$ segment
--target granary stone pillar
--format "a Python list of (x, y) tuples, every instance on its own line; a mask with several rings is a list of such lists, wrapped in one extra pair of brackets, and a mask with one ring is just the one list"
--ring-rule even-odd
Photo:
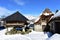
[(4, 25), (6, 29), (6, 32), (8, 32), (8, 28), (6, 24), (7, 24), (5, 20), (5, 24)]
[(7, 33), (8, 31), (8, 26), (7, 28)]

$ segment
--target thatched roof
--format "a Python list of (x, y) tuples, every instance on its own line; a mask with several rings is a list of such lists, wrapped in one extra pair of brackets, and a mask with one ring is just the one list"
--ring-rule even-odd
[(52, 13), (49, 8), (47, 8), (42, 12), (45, 13)]
[(16, 12), (15, 13), (11, 15), (6, 17), (7, 18), (2, 19), (5, 21), (28, 21), (28, 19), (20, 13), (18, 11)]
[(36, 24), (40, 24), (42, 19), (43, 20), (44, 20), (48, 22), (51, 17), (51, 16), (55, 15), (49, 10), (51, 9), (46, 8), (43, 12), (41, 16), (40, 14), (40, 17), (38, 21), (34, 23)]

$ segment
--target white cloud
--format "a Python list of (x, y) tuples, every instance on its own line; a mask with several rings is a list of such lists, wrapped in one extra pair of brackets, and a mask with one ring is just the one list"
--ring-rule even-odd
[(3, 7), (0, 7), (0, 13), (1, 17), (3, 15), (5, 15), (11, 12), (11, 11)]
[(18, 3), (16, 4), (23, 6), (21, 5), (25, 5), (25, 2), (22, 0), (13, 0), (16, 2), (14, 3)]
[[(14, 10), (12, 11), (4, 7), (0, 7), (0, 17), (4, 16), (8, 16), (12, 14), (17, 11), (19, 10)], [(33, 19), (37, 17), (30, 14), (22, 14), (29, 19)]]
[(0, 17), (3, 16), (7, 16), (15, 12), (15, 11), (8, 10), (8, 9), (4, 7), (0, 7)]
[[(3, 16), (8, 16), (12, 14), (17, 11), (20, 11), (18, 10), (14, 10), (12, 11), (4, 7), (0, 7), (0, 17)], [(29, 18), (33, 17), (34, 19), (34, 16), (30, 14), (23, 14), (23, 15), (28, 18), (31, 17)]]

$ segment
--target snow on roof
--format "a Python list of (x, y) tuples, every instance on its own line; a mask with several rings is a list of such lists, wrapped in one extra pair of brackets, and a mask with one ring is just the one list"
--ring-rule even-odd
[(34, 21), (36, 22), (41, 18), (39, 17)]
[(52, 14), (53, 13), (43, 13), (43, 15), (48, 16)]
[(54, 34), (52, 37), (48, 38), (48, 40), (60, 40), (60, 34)]
[(53, 18), (60, 16), (60, 11), (59, 10), (58, 12), (53, 14), (55, 15), (51, 17), (50, 20)]
[(54, 16), (53, 16), (48, 20), (50, 21)]
[(44, 15), (49, 16), (47, 15), (51, 15), (48, 13), (44, 13)]
[(60, 16), (60, 9), (55, 15), (54, 13), (54, 17), (56, 17)]
[(40, 17), (42, 14), (46, 16), (50, 15), (51, 14), (53, 13), (40, 13), (40, 16), (34, 21), (37, 22), (40, 18)]

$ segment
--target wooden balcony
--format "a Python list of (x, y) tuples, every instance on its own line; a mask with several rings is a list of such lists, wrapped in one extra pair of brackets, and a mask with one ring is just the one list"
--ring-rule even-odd
[(24, 23), (6, 23), (6, 25), (24, 25)]

